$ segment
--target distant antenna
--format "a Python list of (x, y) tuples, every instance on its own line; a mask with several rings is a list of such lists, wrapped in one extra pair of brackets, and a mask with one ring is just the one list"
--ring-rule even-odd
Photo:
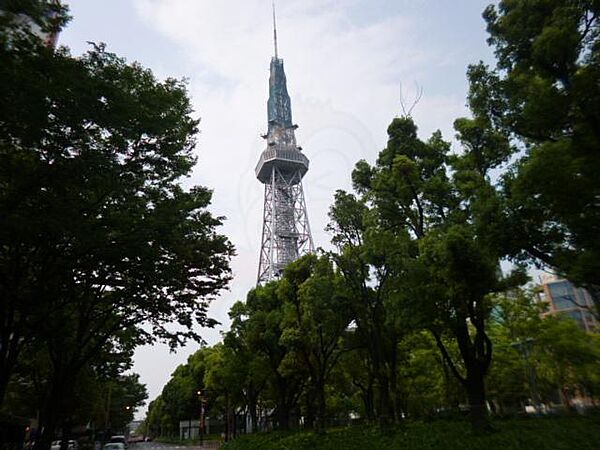
[(273, 1), (272, 5), (273, 13), (273, 18), (274, 38), (274, 44), (275, 58), (278, 59), (277, 39), (276, 24), (275, 6), (275, 2)]

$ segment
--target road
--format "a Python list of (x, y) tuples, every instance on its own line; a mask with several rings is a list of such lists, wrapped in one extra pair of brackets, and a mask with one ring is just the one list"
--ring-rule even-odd
[(220, 446), (218, 442), (208, 442), (201, 446), (184, 446), (176, 444), (169, 444), (157, 442), (142, 442), (138, 443), (129, 445), (129, 450), (218, 450)]

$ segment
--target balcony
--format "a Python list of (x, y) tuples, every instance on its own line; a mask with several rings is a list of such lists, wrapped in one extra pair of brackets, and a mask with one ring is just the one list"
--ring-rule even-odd
[(262, 153), (255, 170), (257, 178), (264, 184), (269, 183), (271, 179), (272, 168), (276, 167), (280, 170), (282, 174), (293, 173), (299, 169), (302, 178), (307, 171), (309, 166), (309, 161), (306, 156), (294, 147), (278, 145), (268, 146)]

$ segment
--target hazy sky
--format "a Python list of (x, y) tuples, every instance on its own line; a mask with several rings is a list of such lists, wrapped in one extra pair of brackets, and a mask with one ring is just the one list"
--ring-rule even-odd
[[(446, 139), (453, 139), (452, 124), (455, 118), (466, 115), (465, 98), (467, 91), (466, 66), (481, 60), (492, 62), (492, 54), (486, 43), (485, 24), (480, 14), (491, 0), (277, 0), (279, 55), (284, 61), (298, 142), (311, 162), (303, 183), (315, 246), (327, 248), (330, 240), (324, 229), (335, 189), (350, 189), (350, 173), (356, 161), (363, 158), (372, 163), (386, 142), (386, 129), (393, 117), (401, 114), (401, 91), (407, 105), (413, 102), (417, 85), (423, 88), (423, 96), (412, 112), (423, 139), (439, 128)], [(266, 131), (269, 62), (273, 52), (270, 0), (68, 0), (73, 18), (60, 37), (60, 44), (69, 46), (75, 56), (87, 50), (87, 41), (107, 43), (107, 49), (153, 70), (157, 77), (187, 77), (196, 116), (201, 118), (197, 149), (198, 163), (187, 184), (202, 184), (214, 190), (212, 213), (228, 217), (221, 231), (230, 237), (238, 252), (231, 265), (235, 276), (230, 289), (211, 305), (210, 313), (224, 325), (202, 333), (210, 344), (217, 342), (228, 325), (228, 310), (234, 301), (243, 299), (256, 280), (261, 230), (263, 186), (255, 179), (254, 168), (265, 142), (259, 136)], [(153, 400), (160, 392), (175, 368), (199, 347), (193, 343), (173, 354), (163, 345), (141, 348), (136, 352), (134, 370), (139, 373)]]

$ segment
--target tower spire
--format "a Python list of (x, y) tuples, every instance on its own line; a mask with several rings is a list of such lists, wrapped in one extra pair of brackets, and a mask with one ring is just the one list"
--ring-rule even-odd
[(275, 3), (275, 1), (274, 0), (273, 0), (272, 4), (273, 20), (274, 43), (274, 55), (277, 60), (278, 58), (277, 37), (276, 24)]

